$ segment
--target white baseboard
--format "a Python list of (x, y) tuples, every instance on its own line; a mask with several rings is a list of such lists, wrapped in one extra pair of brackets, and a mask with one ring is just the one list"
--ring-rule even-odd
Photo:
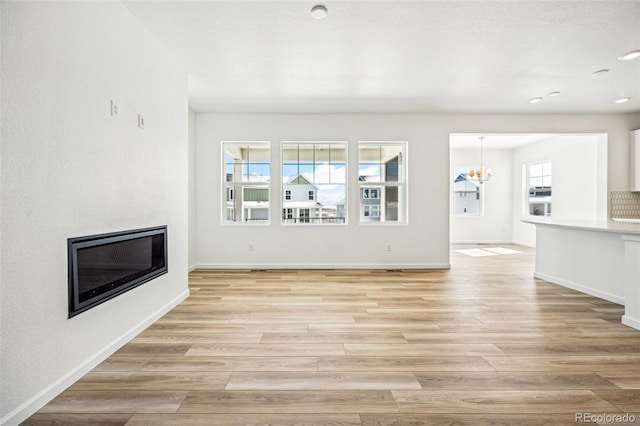
[(492, 244), (498, 245), (509, 244), (513, 244), (513, 242), (512, 241), (500, 240), (451, 240), (450, 243), (453, 244)]
[(194, 270), (198, 268), (198, 266), (199, 265), (195, 264), (188, 267), (188, 272), (192, 272)]
[(147, 318), (135, 326), (122, 336), (114, 340), (79, 366), (70, 371), (37, 394), (10, 412), (0, 420), (0, 425), (7, 426), (11, 426), (18, 425), (74, 383), (123, 346), (141, 332), (189, 296), (189, 290), (186, 290), (178, 296), (159, 309)]
[(584, 293), (621, 305), (625, 304), (624, 297), (617, 296), (612, 294), (588, 287), (579, 284), (542, 273), (534, 272), (534, 277)]
[(627, 315), (623, 315), (622, 318), (622, 324), (626, 325), (635, 329), (640, 330), (640, 319), (633, 318)]
[(532, 244), (528, 242), (517, 241), (513, 241), (512, 244), (520, 245), (522, 246), (534, 248), (537, 246), (534, 244)]
[(415, 263), (405, 264), (382, 264), (378, 263), (372, 264), (275, 264), (251, 264), (241, 263), (231, 264), (227, 263), (221, 264), (209, 263), (195, 264), (195, 269), (286, 269), (450, 269), (450, 264), (446, 263), (431, 263), (419, 264)]

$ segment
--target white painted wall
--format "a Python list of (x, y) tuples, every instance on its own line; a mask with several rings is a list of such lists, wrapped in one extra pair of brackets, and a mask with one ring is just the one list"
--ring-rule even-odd
[(196, 151), (196, 129), (197, 115), (193, 110), (189, 108), (188, 115), (188, 132), (189, 136), (188, 141), (188, 224), (189, 245), (188, 262), (191, 271), (193, 265), (195, 265), (197, 260), (196, 249), (196, 160), (197, 156)]
[[(197, 119), (197, 264), (204, 267), (276, 267), (289, 266), (340, 267), (353, 266), (404, 267), (448, 264), (450, 191), (449, 133), (608, 133), (608, 190), (628, 190), (629, 131), (640, 126), (640, 114), (575, 115), (475, 114), (202, 114)], [(310, 226), (294, 227), (280, 225), (280, 174), (279, 141), (347, 140), (349, 144), (349, 223), (341, 227)], [(405, 226), (385, 226), (361, 225), (357, 223), (357, 194), (355, 165), (357, 157), (356, 143), (361, 140), (406, 140), (409, 144), (409, 224)], [(273, 142), (272, 157), (274, 179), (272, 221), (270, 225), (252, 226), (242, 225), (222, 226), (221, 221), (220, 142), (224, 140), (269, 140)], [(387, 244), (393, 245), (391, 253), (384, 250)], [(256, 251), (248, 252), (249, 244), (254, 244)]]
[(514, 149), (513, 156), (513, 239), (515, 243), (535, 246), (535, 225), (521, 222), (523, 215), (523, 186), (524, 186), (522, 169), (523, 165), (548, 161), (552, 162), (553, 185), (552, 200), (552, 217), (560, 219), (606, 219), (607, 200), (606, 181), (606, 141), (597, 135), (557, 135), (541, 142)]
[[(187, 225), (187, 75), (119, 2), (2, 2), (2, 73), (1, 232), (2, 236), (1, 359), (2, 424), (16, 425), (187, 295), (188, 230)], [(78, 236), (159, 225), (168, 224), (169, 273), (68, 320), (67, 316), (67, 238)], [(110, 117), (110, 99), (116, 99), (120, 105), (120, 119)], [(145, 114), (146, 129), (137, 128), (137, 113)]]
[[(488, 149), (483, 149), (483, 162), (485, 167), (493, 170), (494, 176), (490, 181), (482, 184), (481, 195), (483, 212), (481, 216), (475, 217), (451, 217), (451, 243), (512, 243), (512, 210), (511, 206), (512, 200), (512, 150), (502, 150)], [(450, 166), (450, 171), (457, 167), (479, 167), (479, 148), (475, 150), (451, 150)], [(453, 211), (453, 190), (451, 185), (451, 204), (450, 211)], [(450, 185), (454, 182), (451, 174)]]

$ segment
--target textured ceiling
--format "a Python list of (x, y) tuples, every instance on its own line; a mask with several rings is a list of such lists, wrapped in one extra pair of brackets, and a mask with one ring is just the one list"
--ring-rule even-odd
[[(197, 111), (230, 112), (634, 112), (640, 111), (640, 59), (621, 61), (617, 59), (623, 53), (640, 48), (640, 1), (419, 1), (324, 1), (329, 13), (325, 20), (312, 19), (310, 9), (316, 2), (302, 0), (280, 1), (123, 1), (132, 13), (189, 72), (190, 105)], [(591, 73), (605, 67), (611, 71), (595, 78)], [(539, 96), (545, 99), (533, 106), (526, 100)], [(614, 99), (632, 97), (627, 104), (615, 104)], [(552, 91), (560, 91), (560, 96), (546, 97)]]

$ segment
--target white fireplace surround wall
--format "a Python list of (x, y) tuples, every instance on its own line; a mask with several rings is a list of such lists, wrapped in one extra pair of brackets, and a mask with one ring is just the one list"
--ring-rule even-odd
[[(172, 307), (187, 295), (187, 74), (148, 33), (120, 2), (1, 2), (2, 83), (1, 228), (1, 401), (0, 422), (4, 425), (18, 424)], [(167, 224), (169, 232), (168, 273), (68, 320), (67, 238)], [(114, 99), (120, 103), (120, 118), (110, 116), (110, 101)], [(137, 113), (145, 114), (146, 124), (144, 130), (137, 127)]]

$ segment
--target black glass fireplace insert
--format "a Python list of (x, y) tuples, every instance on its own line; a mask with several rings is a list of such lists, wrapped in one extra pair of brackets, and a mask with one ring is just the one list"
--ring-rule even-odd
[(155, 227), (73, 238), (68, 239), (69, 318), (98, 305), (161, 275), (167, 273), (167, 226)]

